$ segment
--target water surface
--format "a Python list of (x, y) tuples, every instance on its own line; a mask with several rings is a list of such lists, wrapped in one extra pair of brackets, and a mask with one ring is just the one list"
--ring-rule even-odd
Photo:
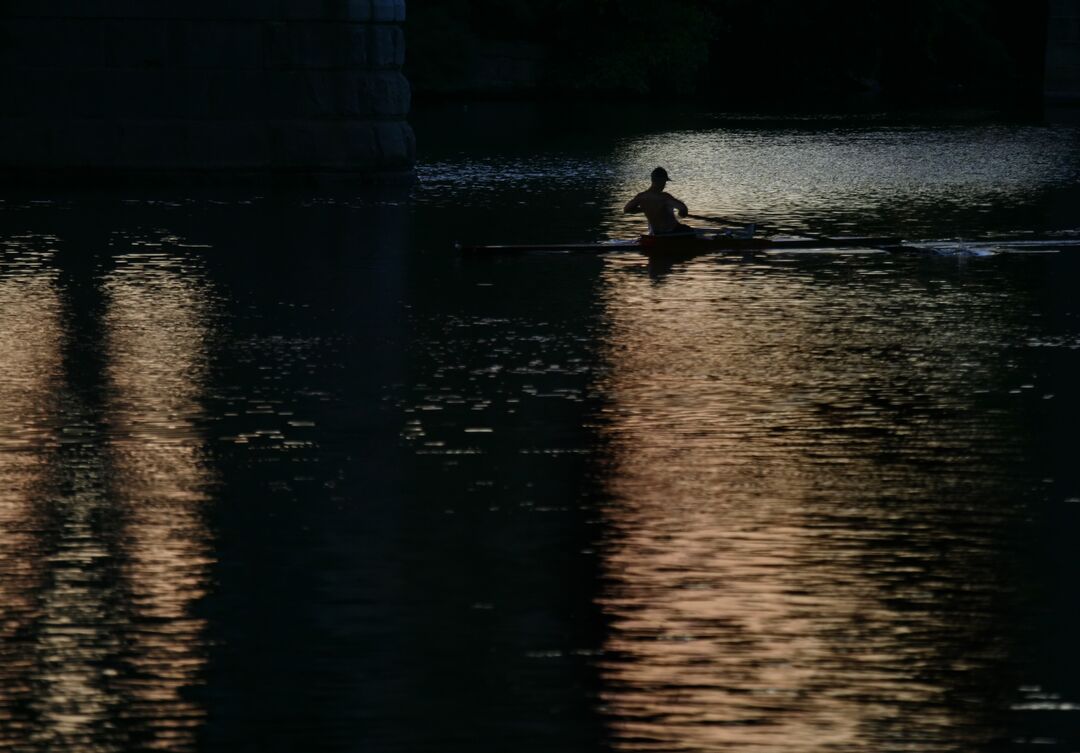
[(1077, 250), (982, 257), (860, 254), (715, 256), (659, 261), (628, 253), (584, 257), (551, 253), (479, 261), (457, 257), (452, 241), (569, 241), (632, 236), (640, 227), (620, 209), (655, 164), (665, 164), (694, 213), (741, 216), (794, 231), (893, 234), (926, 241), (983, 235), (1076, 234), (1080, 131), (1068, 124), (893, 116), (763, 118), (699, 112), (583, 111), (510, 105), (419, 112), (420, 183), (409, 193), (302, 196), (190, 195), (8, 198), (0, 212), (0, 742), (15, 750), (713, 751), (746, 750), (925, 751), (1074, 750), (1080, 741), (1075, 550), (1080, 484), (1074, 461), (1080, 319)]

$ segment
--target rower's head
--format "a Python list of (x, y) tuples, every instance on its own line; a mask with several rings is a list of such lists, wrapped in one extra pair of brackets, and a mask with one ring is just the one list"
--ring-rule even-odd
[(656, 167), (651, 173), (651, 182), (654, 187), (663, 188), (670, 179), (666, 170), (662, 167)]

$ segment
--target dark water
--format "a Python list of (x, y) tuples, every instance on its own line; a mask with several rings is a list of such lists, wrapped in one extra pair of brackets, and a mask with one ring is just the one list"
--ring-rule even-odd
[(1080, 748), (1080, 475), (1076, 463), (1080, 414), (1080, 250), (974, 257), (831, 254), (742, 258), (707, 255), (665, 264), (631, 254), (459, 259), (451, 241), (562, 241), (633, 235), (638, 226), (619, 210), (654, 164), (665, 164), (696, 213), (743, 216), (807, 231), (885, 233), (926, 240), (986, 234), (1075, 233), (1080, 226), (1080, 127), (1066, 123), (922, 118), (734, 118), (692, 113), (473, 107), (418, 114), (421, 183), (410, 195), (9, 197), (0, 213), (0, 748), (30, 751), (1074, 751)]

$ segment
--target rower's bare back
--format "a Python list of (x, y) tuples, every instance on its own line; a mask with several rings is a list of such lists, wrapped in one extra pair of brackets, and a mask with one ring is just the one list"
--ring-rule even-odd
[(666, 192), (650, 189), (636, 195), (626, 206), (624, 212), (629, 213), (644, 213), (654, 234), (671, 232), (679, 228), (680, 224), (674, 215), (677, 210), (681, 216), (686, 216), (688, 210), (685, 204)]

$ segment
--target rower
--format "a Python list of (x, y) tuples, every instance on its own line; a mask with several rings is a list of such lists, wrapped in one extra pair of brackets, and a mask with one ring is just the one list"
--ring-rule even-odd
[(624, 213), (644, 213), (649, 223), (650, 234), (655, 236), (690, 235), (695, 233), (694, 228), (680, 223), (675, 217), (675, 211), (681, 217), (688, 216), (688, 208), (683, 202), (663, 190), (670, 179), (664, 167), (657, 167), (651, 173), (651, 184), (649, 189), (638, 194), (624, 207)]

